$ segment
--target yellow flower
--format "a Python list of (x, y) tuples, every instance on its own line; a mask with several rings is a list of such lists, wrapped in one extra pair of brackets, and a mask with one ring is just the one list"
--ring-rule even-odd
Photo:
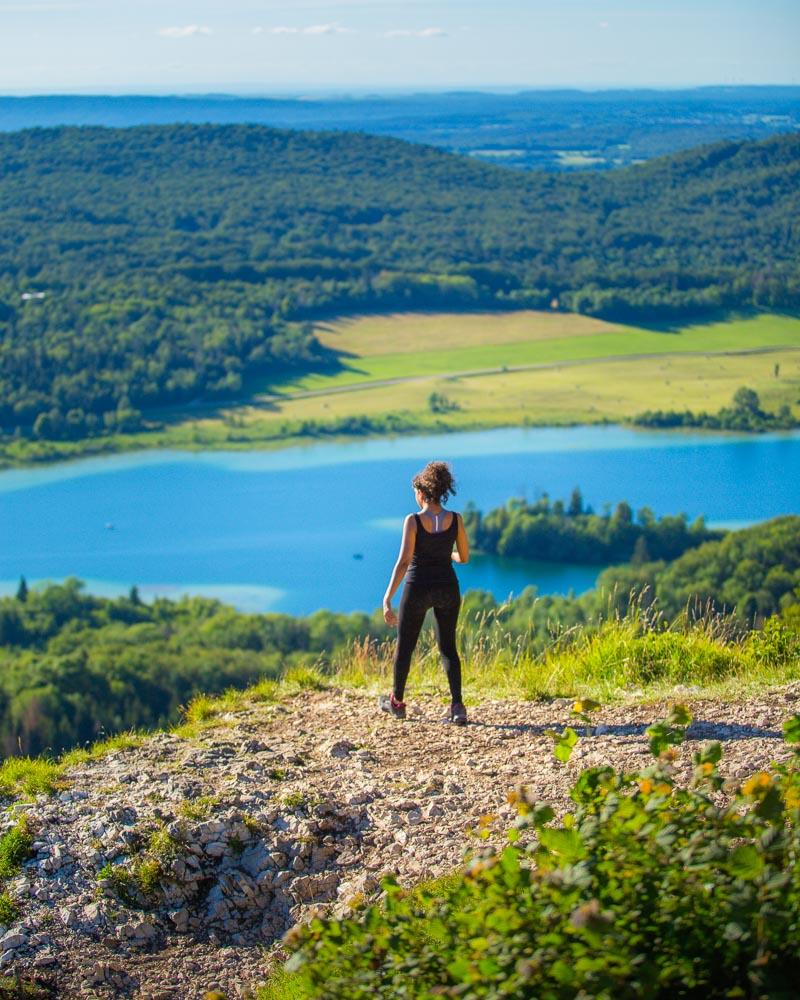
[(664, 782), (658, 784), (655, 788), (656, 792), (663, 795), (667, 795), (671, 794), (672, 788), (668, 783), (662, 783)]
[(787, 808), (800, 808), (800, 789), (794, 788), (790, 788), (786, 790), (784, 798)]
[(711, 775), (714, 769), (713, 764), (709, 762), (706, 762), (701, 765), (701, 770), (704, 775)]
[(756, 794), (762, 789), (768, 788), (772, 783), (772, 778), (767, 772), (758, 772), (749, 779), (743, 784), (741, 789), (743, 794), (747, 796), (751, 796)]
[(640, 791), (644, 794), (648, 794), (652, 791), (654, 787), (653, 783), (648, 777), (639, 781), (639, 787)]

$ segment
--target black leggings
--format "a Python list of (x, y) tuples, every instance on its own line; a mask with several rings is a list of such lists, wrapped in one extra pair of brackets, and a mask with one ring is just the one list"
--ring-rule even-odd
[(394, 663), (394, 683), (393, 692), (396, 699), (402, 701), (411, 661), (427, 610), (433, 607), (435, 620), (435, 635), (445, 669), (453, 703), (460, 703), (462, 699), (461, 688), (461, 664), (456, 645), (456, 627), (461, 601), (458, 583), (435, 586), (421, 586), (406, 582), (398, 610), (398, 637)]

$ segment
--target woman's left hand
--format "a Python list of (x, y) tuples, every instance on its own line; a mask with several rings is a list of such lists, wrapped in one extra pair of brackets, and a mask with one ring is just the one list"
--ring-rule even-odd
[(389, 602), (384, 602), (383, 609), (383, 617), (386, 624), (393, 627), (397, 625), (397, 616)]

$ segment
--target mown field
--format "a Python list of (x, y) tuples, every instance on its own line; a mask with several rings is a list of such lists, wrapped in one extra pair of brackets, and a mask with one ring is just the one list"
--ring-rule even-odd
[(282, 384), (277, 392), (255, 397), (253, 404), (234, 411), (244, 422), (331, 420), (358, 414), (373, 417), (405, 411), (416, 414), (422, 427), (431, 422), (430, 396), (434, 392), (446, 397), (454, 409), (435, 414), (436, 422), (455, 428), (521, 423), (551, 424), (625, 419), (650, 408), (715, 410), (728, 403), (737, 388), (745, 384), (756, 390), (767, 409), (800, 403), (800, 318), (768, 314), (714, 323), (668, 328), (627, 327), (580, 315), (526, 311), (502, 314), (402, 314), (364, 317), (317, 325), (319, 341), (336, 353), (342, 367), (328, 374), (314, 374)]
[(479, 371), (483, 369), (608, 360), (614, 358), (670, 354), (752, 351), (778, 347), (800, 348), (800, 318), (769, 314), (719, 322), (680, 326), (642, 327), (621, 325), (575, 314), (566, 315), (532, 311), (507, 314), (399, 314), (318, 325), (316, 333), (321, 343), (338, 354), (342, 368), (333, 374), (310, 374), (285, 382), (280, 389), (286, 392), (323, 390), (362, 382)]

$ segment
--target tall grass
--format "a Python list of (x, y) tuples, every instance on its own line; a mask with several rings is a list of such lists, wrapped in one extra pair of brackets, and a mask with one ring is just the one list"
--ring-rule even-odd
[[(679, 685), (718, 696), (743, 694), (755, 688), (800, 679), (800, 636), (777, 620), (770, 620), (762, 631), (745, 633), (729, 619), (707, 615), (693, 621), (685, 615), (671, 622), (643, 608), (634, 608), (627, 616), (553, 633), (545, 650), (537, 652), (529, 634), (511, 634), (503, 629), (499, 614), (483, 615), (463, 626), (459, 638), (466, 688), (473, 700), (486, 696), (527, 700), (580, 694), (606, 700), (633, 694), (640, 697), (656, 696)], [(334, 660), (331, 679), (339, 685), (373, 689), (390, 685), (394, 643), (358, 641)], [(432, 631), (422, 635), (410, 678), (411, 692), (444, 695), (447, 689)]]

